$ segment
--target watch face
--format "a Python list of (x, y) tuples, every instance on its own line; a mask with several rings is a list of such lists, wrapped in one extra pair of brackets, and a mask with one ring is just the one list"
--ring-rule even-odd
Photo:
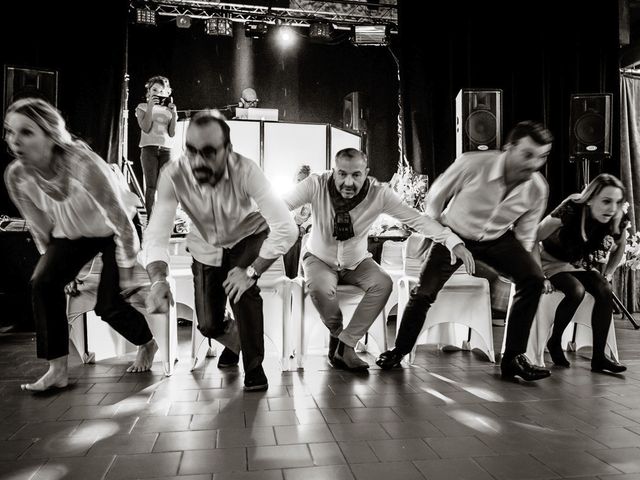
[(246, 270), (246, 275), (253, 279), (257, 277), (254, 267), (250, 266), (248, 266)]

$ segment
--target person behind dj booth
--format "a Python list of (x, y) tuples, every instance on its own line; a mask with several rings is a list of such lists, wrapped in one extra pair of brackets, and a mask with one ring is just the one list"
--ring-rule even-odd
[(234, 119), (247, 119), (247, 108), (258, 108), (259, 100), (256, 93), (255, 89), (249, 87), (244, 89), (243, 88), (239, 102), (236, 108), (235, 113)]

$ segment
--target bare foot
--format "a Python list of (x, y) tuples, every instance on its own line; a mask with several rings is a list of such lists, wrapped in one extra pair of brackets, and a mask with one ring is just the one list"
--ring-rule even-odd
[(68, 386), (68, 356), (64, 356), (49, 361), (49, 370), (39, 379), (35, 383), (24, 384), (20, 385), (22, 390), (37, 392), (42, 392), (51, 388), (64, 388)]
[(154, 338), (152, 339), (144, 345), (139, 345), (136, 359), (130, 367), (126, 371), (130, 373), (136, 373), (148, 371), (151, 369), (155, 354), (158, 350), (158, 346)]

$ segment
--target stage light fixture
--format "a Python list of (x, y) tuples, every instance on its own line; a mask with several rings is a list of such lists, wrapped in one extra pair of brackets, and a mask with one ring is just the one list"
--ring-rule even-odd
[(309, 38), (314, 39), (320, 41), (326, 41), (332, 39), (333, 28), (332, 24), (324, 22), (311, 22), (309, 29)]
[(177, 16), (176, 17), (176, 24), (178, 28), (190, 28), (191, 26), (191, 17), (190, 17), (186, 15), (179, 15)]
[(388, 29), (386, 25), (354, 25), (352, 33), (352, 43), (357, 46), (358, 45), (383, 46), (388, 45), (389, 41), (388, 33)]
[(268, 26), (266, 23), (252, 22), (245, 22), (245, 36), (258, 39), (263, 37), (267, 35), (268, 31)]
[(136, 8), (136, 23), (141, 24), (152, 25), (156, 25), (156, 15), (154, 11), (148, 9), (140, 8)]
[(210, 18), (205, 21), (205, 32), (207, 35), (228, 36), (232, 37), (233, 33), (232, 22), (227, 18)]

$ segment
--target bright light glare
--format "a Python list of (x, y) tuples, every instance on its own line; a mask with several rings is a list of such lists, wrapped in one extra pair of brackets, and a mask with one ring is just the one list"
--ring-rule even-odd
[(295, 33), (291, 27), (285, 26), (281, 26), (278, 30), (278, 43), (283, 47), (288, 47), (292, 45), (295, 41)]

